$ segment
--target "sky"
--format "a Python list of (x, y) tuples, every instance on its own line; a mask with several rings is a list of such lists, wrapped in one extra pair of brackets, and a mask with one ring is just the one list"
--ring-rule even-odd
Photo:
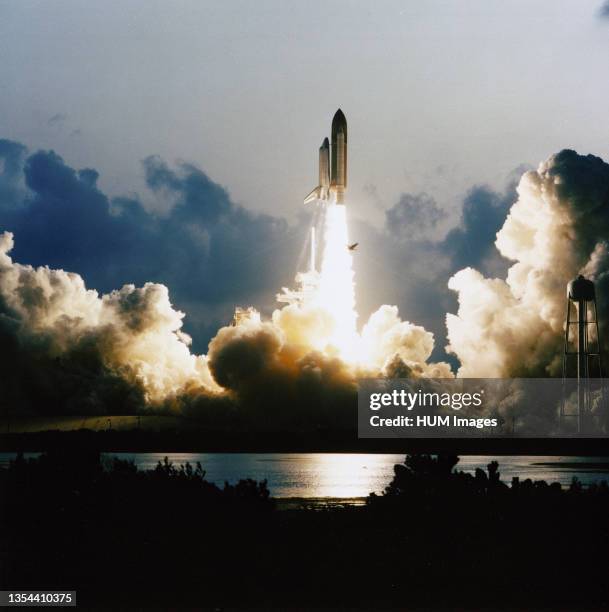
[[(0, 1), (0, 133), (33, 148), (55, 148), (71, 165), (95, 167), (100, 173), (100, 185), (110, 196), (145, 191), (141, 160), (151, 154), (193, 162), (228, 190), (237, 204), (294, 219), (302, 198), (315, 183), (317, 148), (327, 133), (333, 112), (340, 106), (349, 120), (350, 198), (354, 213), (378, 223), (403, 192), (428, 192), (449, 209), (471, 184), (483, 182), (500, 187), (509, 172), (522, 163), (535, 164), (565, 146), (605, 156), (609, 153), (609, 118), (598, 101), (609, 98), (609, 23), (601, 18), (599, 0), (350, 1), (310, 2), (103, 1)], [(163, 208), (164, 204), (148, 197), (147, 206)]]
[(362, 317), (382, 302), (396, 303), (407, 318), (422, 323), (442, 340), (445, 313), (455, 308), (446, 280), (463, 265), (474, 265), (490, 274), (500, 274), (506, 267), (491, 247), (514, 196), (514, 176), (565, 147), (609, 159), (609, 23), (598, 0), (336, 1), (325, 2), (79, 1), (0, 1), (0, 146), (2, 154), (0, 225), (16, 232), (15, 256), (25, 263), (54, 265), (79, 272), (90, 285), (105, 291), (127, 282), (166, 282), (178, 306), (186, 311), (199, 350), (238, 302), (271, 309), (274, 293), (291, 280), (304, 234), (302, 198), (317, 184), (317, 151), (338, 106), (345, 112), (349, 127), (349, 210), (352, 238), (361, 244), (355, 264)]

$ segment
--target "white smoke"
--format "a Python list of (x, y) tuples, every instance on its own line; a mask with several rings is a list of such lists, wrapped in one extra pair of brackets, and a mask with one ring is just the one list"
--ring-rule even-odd
[(518, 186), (518, 197), (496, 239), (496, 247), (503, 256), (514, 262), (505, 280), (484, 278), (478, 271), (468, 268), (460, 271), (449, 280), (449, 287), (458, 293), (459, 306), (457, 315), (447, 314), (448, 348), (460, 359), (459, 377), (554, 376), (560, 374), (566, 305), (566, 284), (581, 271), (597, 282), (597, 293), (603, 315), (606, 309), (603, 284), (609, 270), (606, 241), (609, 235), (609, 166), (598, 157), (579, 155), (573, 151), (565, 150), (551, 157), (535, 171), (525, 172)]
[(421, 327), (400, 319), (397, 306), (384, 305), (371, 315), (368, 321), (364, 326), (361, 334), (363, 354), (367, 357), (368, 363), (373, 372), (389, 374), (388, 368), (395, 368), (398, 363), (405, 365), (410, 376), (422, 376), (439, 378), (452, 377), (453, 375), (449, 365), (445, 363), (427, 363), (434, 348), (434, 335)]
[[(3, 335), (12, 337), (7, 349), (13, 346), (16, 354), (10, 355), (5, 352), (4, 360), (40, 362), (39, 376), (46, 375), (42, 370), (50, 364), (58, 364), (55, 374), (61, 375), (67, 360), (87, 369), (87, 359), (93, 357), (92, 364), (82, 379), (83, 385), (87, 379), (91, 382), (85, 394), (90, 399), (102, 379), (113, 376), (143, 391), (143, 405), (155, 404), (192, 387), (211, 393), (220, 391), (210, 376), (206, 357), (190, 354), (190, 338), (181, 331), (183, 314), (171, 308), (167, 287), (149, 282), (142, 289), (126, 284), (122, 289), (100, 296), (97, 292), (86, 288), (83, 280), (79, 275), (46, 267), (35, 268), (13, 262), (9, 254), (13, 246), (13, 234), (6, 232), (0, 235), (0, 322)], [(21, 385), (36, 384), (36, 380), (20, 380)], [(66, 377), (72, 374), (64, 371)]]

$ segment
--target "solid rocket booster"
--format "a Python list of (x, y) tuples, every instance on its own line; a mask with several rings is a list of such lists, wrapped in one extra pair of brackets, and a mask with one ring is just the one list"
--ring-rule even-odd
[(339, 204), (344, 204), (344, 195), (347, 184), (347, 124), (345, 116), (339, 108), (333, 118), (331, 129), (331, 145), (326, 137), (319, 150), (319, 184), (304, 200), (305, 204), (318, 200), (332, 200)]

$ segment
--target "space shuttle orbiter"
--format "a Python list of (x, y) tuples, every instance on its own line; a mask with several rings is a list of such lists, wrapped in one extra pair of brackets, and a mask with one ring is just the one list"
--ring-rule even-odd
[(338, 204), (344, 204), (344, 195), (347, 183), (347, 124), (345, 116), (339, 108), (332, 119), (331, 134), (331, 146), (326, 136), (319, 150), (319, 184), (304, 200), (305, 204), (317, 200), (334, 201)]

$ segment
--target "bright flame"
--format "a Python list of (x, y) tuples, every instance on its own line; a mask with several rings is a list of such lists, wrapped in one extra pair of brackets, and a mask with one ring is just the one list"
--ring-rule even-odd
[(329, 348), (336, 350), (344, 361), (354, 361), (358, 352), (359, 339), (356, 328), (357, 314), (355, 306), (354, 276), (351, 253), (348, 248), (349, 241), (345, 205), (331, 203), (327, 207), (326, 212), (324, 238), (324, 247), (317, 291), (314, 297), (313, 303), (331, 315), (334, 323), (334, 328), (328, 339)]

